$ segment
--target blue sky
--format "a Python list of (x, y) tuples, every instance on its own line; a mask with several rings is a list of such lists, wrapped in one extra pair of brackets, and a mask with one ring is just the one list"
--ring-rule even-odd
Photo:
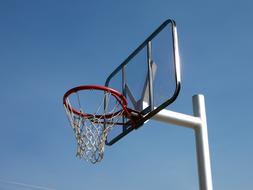
[(110, 72), (144, 39), (161, 23), (169, 17), (177, 21), (182, 65), (182, 89), (178, 99), (169, 109), (191, 114), (191, 96), (198, 93), (205, 94), (214, 189), (252, 189), (253, 152), (252, 147), (253, 121), (252, 114), (253, 100), (252, 71), (253, 17), (251, 1), (161, 1), (69, 1), (0, 1), (0, 81), (1, 87), (0, 162), (0, 189), (51, 189), (64, 190), (99, 189), (103, 188), (112, 190), (119, 189), (161, 189), (194, 190), (198, 188), (194, 135), (192, 130), (151, 121), (144, 127), (132, 133), (114, 146), (106, 147), (104, 160), (99, 165), (92, 165), (75, 157), (75, 141), (62, 106), (62, 96), (67, 89), (80, 84), (103, 84)]

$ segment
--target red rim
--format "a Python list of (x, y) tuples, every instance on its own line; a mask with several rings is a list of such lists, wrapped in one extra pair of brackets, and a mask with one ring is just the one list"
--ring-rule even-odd
[(122, 106), (123, 114), (124, 115), (129, 118), (131, 118), (131, 116), (128, 110), (127, 105), (127, 101), (125, 97), (119, 92), (111, 88), (103, 86), (93, 85), (84, 85), (82, 86), (78, 86), (71, 89), (66, 92), (63, 97), (63, 103), (67, 109), (68, 109), (74, 113), (82, 117), (87, 118), (91, 117), (102, 118), (108, 119), (116, 115), (119, 111), (115, 113), (102, 115), (95, 115), (87, 113), (82, 113), (72, 107), (68, 104), (67, 99), (69, 96), (70, 95), (79, 91), (86, 90), (98, 90), (102, 91), (109, 92), (113, 95), (120, 104)]

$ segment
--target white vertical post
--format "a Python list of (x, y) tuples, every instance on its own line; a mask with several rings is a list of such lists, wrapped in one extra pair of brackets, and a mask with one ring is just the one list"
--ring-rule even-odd
[(210, 158), (209, 149), (208, 138), (207, 123), (206, 118), (205, 103), (204, 96), (202, 95), (196, 95), (192, 97), (193, 105), (193, 110), (194, 116), (200, 118), (201, 122), (201, 123), (194, 128), (195, 130), (196, 148), (197, 156), (198, 170), (199, 182), (199, 186), (200, 190), (213, 190), (212, 181), (211, 169)]
[(208, 137), (207, 124), (205, 108), (205, 101), (203, 95), (196, 95), (192, 97), (193, 105), (193, 110), (194, 116), (184, 114), (164, 109), (159, 112), (150, 119), (162, 122), (173, 124), (184, 127), (193, 129), (195, 133), (196, 144), (197, 160), (198, 167), (199, 185), (199, 190), (213, 190), (212, 179), (210, 159), (209, 148)]

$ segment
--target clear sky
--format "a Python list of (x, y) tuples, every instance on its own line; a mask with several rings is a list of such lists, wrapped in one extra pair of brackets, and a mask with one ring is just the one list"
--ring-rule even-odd
[(169, 108), (184, 113), (191, 114), (191, 96), (200, 93), (205, 94), (214, 189), (253, 189), (253, 163), (252, 118), (253, 96), (252, 76), (253, 70), (252, 61), (253, 27), (252, 22), (253, 14), (252, 10), (253, 4), (251, 0), (232, 1), (226, 0), (200, 1), (167, 1), (163, 0), (121, 1), (60, 1), (54, 0), (32, 1), (0, 0), (0, 82), (1, 86), (0, 133), (0, 189), (6, 190), (35, 189), (79, 190), (88, 189), (94, 190), (103, 189), (115, 190), (144, 189), (148, 190), (156, 189), (197, 190), (198, 186), (194, 134), (192, 130), (151, 121), (144, 127), (132, 133), (114, 146), (106, 147), (104, 160), (96, 166), (75, 157), (75, 141), (62, 106), (62, 97), (65, 91), (74, 86), (82, 84), (103, 84), (109, 73), (144, 39), (160, 24), (169, 17), (177, 21), (182, 65), (182, 90), (176, 102)]

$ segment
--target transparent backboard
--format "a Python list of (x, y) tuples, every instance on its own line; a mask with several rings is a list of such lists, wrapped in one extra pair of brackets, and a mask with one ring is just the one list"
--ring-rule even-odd
[(167, 20), (153, 32), (134, 52), (127, 57), (125, 61), (110, 74), (106, 81), (105, 85), (122, 93), (126, 98), (128, 102), (128, 107), (139, 112), (142, 116), (141, 120), (137, 122), (137, 126), (133, 127), (130, 121), (126, 118), (122, 117), (123, 126), (115, 126), (108, 135), (106, 145), (112, 145), (134, 129), (142, 125), (147, 120), (173, 102), (179, 94), (180, 86), (180, 64), (178, 46), (178, 41), (176, 25), (173, 20)]

